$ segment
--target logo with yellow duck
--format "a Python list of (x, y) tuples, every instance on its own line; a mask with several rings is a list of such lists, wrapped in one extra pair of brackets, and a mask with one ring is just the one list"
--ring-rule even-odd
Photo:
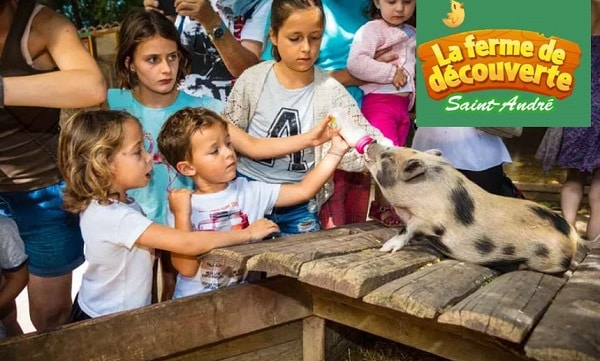
[(451, 0), (451, 12), (447, 14), (447, 18), (442, 19), (442, 22), (447, 26), (451, 28), (455, 28), (459, 26), (463, 23), (465, 16), (464, 4), (453, 0)]

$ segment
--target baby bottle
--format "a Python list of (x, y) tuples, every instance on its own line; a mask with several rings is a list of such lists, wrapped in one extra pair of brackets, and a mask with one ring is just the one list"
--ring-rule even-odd
[(359, 125), (352, 121), (352, 120), (345, 109), (338, 107), (336, 107), (331, 110), (329, 114), (332, 118), (330, 126), (334, 128), (339, 128), (339, 133), (350, 146), (355, 148), (359, 154), (363, 154), (367, 145), (375, 140), (367, 134)]

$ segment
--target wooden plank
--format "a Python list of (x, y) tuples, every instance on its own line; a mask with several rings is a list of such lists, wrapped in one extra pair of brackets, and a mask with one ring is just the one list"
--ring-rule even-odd
[(361, 232), (367, 232), (369, 231), (384, 228), (388, 228), (384, 226), (379, 222), (375, 221), (366, 221), (368, 222), (355, 223), (344, 225), (343, 228), (348, 229), (352, 232), (356, 233)]
[(294, 322), (226, 340), (218, 343), (180, 353), (166, 359), (170, 361), (193, 361), (200, 360), (204, 361), (231, 360), (263, 360), (267, 359), (276, 360), (302, 360), (302, 321), (294, 321)]
[(335, 257), (324, 258), (302, 264), (299, 275), (300, 281), (346, 295), (350, 297), (359, 298), (385, 283), (412, 272), (426, 264), (439, 261), (438, 255), (434, 252), (427, 252), (424, 248), (408, 247), (394, 253), (382, 252), (377, 249), (368, 249), (363, 251)]
[(550, 302), (561, 287), (565, 282), (564, 278), (531, 271), (517, 271), (504, 274), (494, 280), (446, 311), (438, 318), (439, 322), (458, 325), (506, 340), (517, 343), (521, 342), (540, 318)]
[(280, 277), (264, 280), (261, 284), (245, 284), (216, 291), (211, 293), (169, 301), (122, 313), (68, 325), (52, 332), (31, 334), (6, 340), (0, 344), (0, 360), (41, 360), (45, 361), (94, 360), (152, 360), (221, 341), (225, 339), (253, 332), (304, 318), (312, 314), (311, 297), (297, 281)]
[(213, 256), (220, 257), (226, 265), (239, 268), (245, 267), (247, 260), (251, 257), (268, 251), (274, 248), (296, 247), (298, 244), (307, 243), (312, 241), (330, 237), (334, 238), (346, 236), (355, 233), (360, 233), (360, 231), (352, 230), (348, 228), (335, 228), (333, 229), (304, 234), (300, 234), (277, 238), (269, 239), (258, 242), (250, 243), (222, 248), (218, 248), (198, 257), (202, 259), (213, 257)]
[[(570, 265), (568, 270), (564, 274), (565, 279), (569, 279), (582, 261), (583, 261), (590, 251), (590, 250), (594, 248), (594, 242), (590, 242), (584, 239), (580, 239), (577, 243), (577, 247), (576, 252)], [(600, 243), (599, 241), (595, 243)]]
[[(295, 321), (290, 323), (230, 339), (181, 354), (165, 358), (170, 361), (229, 361), (272, 360), (303, 361), (303, 321)], [(326, 322), (325, 326), (326, 356), (326, 361), (339, 361), (347, 359), (349, 347), (356, 346), (346, 337), (355, 337), (360, 331), (332, 322)]]
[(349, 235), (354, 235), (385, 228), (385, 227), (376, 222), (367, 222), (363, 223), (358, 223), (311, 233), (300, 234), (277, 238), (270, 239), (257, 242), (216, 249), (198, 257), (203, 258), (217, 256), (227, 265), (238, 269), (245, 267), (248, 259), (253, 256), (276, 249), (283, 252), (288, 249), (292, 249), (304, 244), (325, 239), (333, 239), (342, 238)]
[(498, 274), (494, 271), (478, 265), (452, 260), (444, 260), (444, 261), (422, 268), (414, 273), (388, 283), (373, 291), (363, 298), (364, 302), (403, 312), (420, 318), (435, 318), (445, 309), (453, 305), (482, 286)]
[(370, 231), (350, 234), (336, 237), (323, 237), (308, 242), (300, 240), (293, 243), (285, 242), (281, 244), (274, 244), (267, 250), (248, 259), (247, 264), (247, 269), (251, 271), (261, 271), (293, 277), (298, 277), (301, 266), (305, 263), (317, 259), (357, 252), (370, 248), (378, 248), (388, 239), (397, 234), (397, 229), (382, 227)]
[(586, 241), (584, 240), (579, 240), (577, 244), (577, 248), (576, 253), (573, 259), (574, 263), (577, 265), (582, 262), (590, 251), (590, 249), (594, 246), (593, 242)]
[(303, 361), (324, 361), (326, 353), (325, 346), (325, 320), (322, 318), (313, 316), (309, 316), (303, 320)]
[(533, 331), (525, 347), (526, 354), (531, 357), (540, 360), (600, 360), (600, 249), (593, 249), (580, 265), (569, 280), (557, 295), (545, 314)]
[[(302, 361), (302, 342), (300, 338), (283, 344), (272, 345), (254, 352), (219, 360), (220, 361), (256, 361), (275, 360), (298, 361)], [(202, 358), (198, 358), (194, 360), (205, 360)]]
[(404, 344), (452, 360), (462, 360), (511, 361), (526, 360), (521, 350), (516, 346), (477, 332), (451, 325), (440, 324), (433, 320), (419, 318), (395, 311), (364, 303), (359, 300), (314, 287), (309, 286), (313, 295), (314, 315)]

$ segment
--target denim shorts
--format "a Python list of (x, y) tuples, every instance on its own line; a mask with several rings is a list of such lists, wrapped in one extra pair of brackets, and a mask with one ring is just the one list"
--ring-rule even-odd
[(314, 200), (297, 205), (286, 207), (279, 207), (273, 208), (272, 213), (265, 217), (276, 223), (281, 231), (273, 236), (279, 237), (294, 234), (313, 232), (320, 230), (320, 224), (316, 205)]
[[(296, 205), (287, 207), (275, 207), (270, 215), (266, 215), (265, 218), (270, 219), (279, 226), (281, 232), (271, 235), (275, 237), (280, 237), (288, 235), (312, 232), (320, 230), (320, 226), (317, 207), (314, 198), (313, 200)], [(238, 172), (236, 177), (242, 177), (251, 181), (255, 180), (253, 178), (246, 176)]]
[(25, 244), (25, 251), (28, 256), (28, 269), (31, 274), (42, 277), (54, 277), (68, 274), (84, 262), (83, 249), (83, 241), (79, 227), (79, 217), (62, 209), (62, 190), (65, 184), (61, 182), (47, 187), (25, 192), (0, 192), (0, 214), (14, 219), (18, 226), (20, 234)]

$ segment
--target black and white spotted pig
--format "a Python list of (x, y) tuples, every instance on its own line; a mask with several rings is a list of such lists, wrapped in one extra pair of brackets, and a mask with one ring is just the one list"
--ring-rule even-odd
[(409, 148), (387, 147), (377, 144), (370, 144), (366, 153), (367, 167), (380, 186), (384, 195), (394, 207), (407, 226), (401, 233), (386, 242), (380, 250), (393, 252), (403, 247), (410, 241), (427, 241), (445, 255), (460, 260), (479, 264), (506, 271), (524, 266), (545, 273), (563, 273), (571, 264), (579, 237), (576, 232), (564, 219), (545, 207), (530, 201), (490, 194), (469, 180), (442, 158), (439, 151), (420, 152)]

